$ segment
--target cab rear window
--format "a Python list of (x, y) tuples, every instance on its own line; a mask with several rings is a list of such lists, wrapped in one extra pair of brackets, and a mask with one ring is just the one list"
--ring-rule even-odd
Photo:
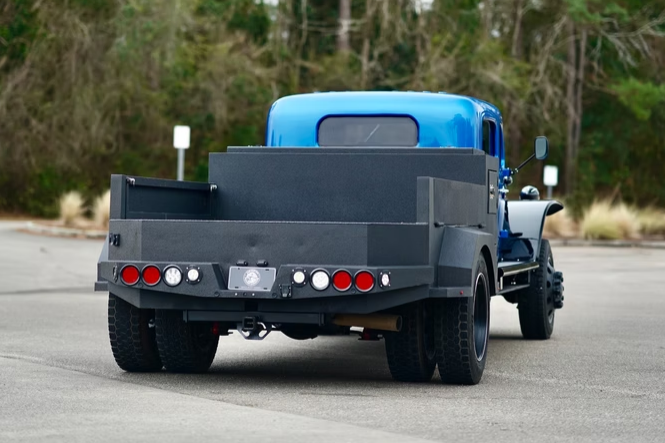
[(386, 146), (401, 147), (407, 147), (416, 146), (418, 142), (418, 128), (416, 123), (411, 117), (395, 116), (342, 116), (338, 117), (328, 117), (321, 121), (318, 131), (318, 146), (331, 146), (348, 147), (352, 146), (363, 147), (371, 146), (376, 147)]

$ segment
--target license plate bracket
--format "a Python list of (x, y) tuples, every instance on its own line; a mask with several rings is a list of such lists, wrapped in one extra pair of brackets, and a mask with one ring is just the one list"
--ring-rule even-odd
[(229, 277), (228, 290), (234, 290), (260, 292), (270, 292), (275, 281), (276, 275), (276, 268), (262, 267), (244, 267), (232, 266), (229, 270)]

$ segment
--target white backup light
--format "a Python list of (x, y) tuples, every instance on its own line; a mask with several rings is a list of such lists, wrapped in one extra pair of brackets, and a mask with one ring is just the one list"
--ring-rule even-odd
[(301, 285), (305, 282), (306, 276), (304, 272), (299, 270), (293, 273), (293, 282), (299, 285)]
[(390, 275), (386, 273), (385, 273), (381, 275), (381, 285), (384, 287), (388, 287), (390, 284)]
[(168, 267), (164, 272), (164, 280), (167, 285), (172, 286), (176, 286), (181, 283), (182, 279), (182, 272), (178, 268), (174, 267)]
[(330, 284), (330, 276), (324, 271), (320, 270), (312, 273), (311, 280), (311, 284), (314, 289), (321, 291), (327, 289)]
[(198, 270), (193, 268), (191, 269), (189, 269), (187, 273), (187, 279), (191, 282), (195, 282), (199, 280), (200, 274)]

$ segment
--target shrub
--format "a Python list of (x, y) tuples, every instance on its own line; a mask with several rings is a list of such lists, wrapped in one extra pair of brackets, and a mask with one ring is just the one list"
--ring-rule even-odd
[(641, 232), (646, 235), (665, 235), (665, 211), (651, 207), (638, 211), (638, 218), (640, 225)]
[(623, 239), (636, 239), (640, 238), (640, 223), (637, 211), (622, 203), (612, 207), (611, 216), (614, 223), (618, 225)]
[(93, 217), (96, 227), (108, 228), (108, 224), (110, 217), (110, 190), (108, 190), (96, 199), (94, 204), (93, 211)]
[(543, 232), (543, 236), (546, 238), (570, 238), (576, 236), (576, 230), (575, 223), (565, 208), (553, 215), (546, 217)]
[(638, 217), (637, 212), (624, 204), (612, 205), (610, 201), (595, 201), (584, 213), (580, 226), (580, 231), (583, 237), (587, 239), (606, 239), (611, 240), (639, 238), (640, 224)]
[(65, 226), (72, 226), (82, 217), (84, 210), (84, 202), (80, 193), (76, 191), (71, 191), (61, 196), (59, 203), (59, 207), (60, 219)]

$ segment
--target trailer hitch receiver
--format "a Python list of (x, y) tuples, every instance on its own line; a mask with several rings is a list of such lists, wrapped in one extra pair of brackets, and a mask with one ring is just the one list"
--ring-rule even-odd
[(238, 332), (247, 340), (263, 340), (272, 330), (272, 325), (262, 323), (256, 316), (248, 316), (243, 318), (242, 322), (238, 323), (237, 328)]

